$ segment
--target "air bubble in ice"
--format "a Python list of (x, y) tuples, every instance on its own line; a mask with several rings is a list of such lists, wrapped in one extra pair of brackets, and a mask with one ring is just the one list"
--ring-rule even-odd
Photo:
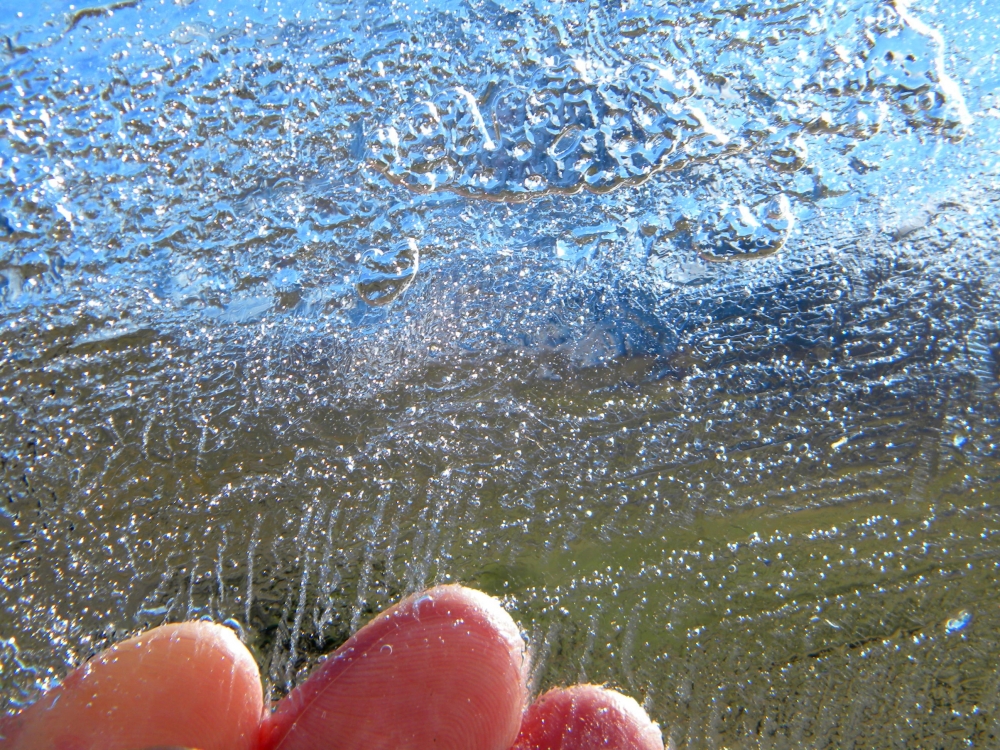
[(945, 631), (949, 634), (954, 634), (966, 628), (972, 622), (972, 614), (967, 610), (962, 609), (952, 617), (945, 621)]
[(801, 169), (805, 164), (808, 158), (808, 150), (804, 139), (798, 129), (793, 127), (783, 130), (771, 135), (768, 141), (772, 148), (769, 156), (769, 160), (773, 168), (781, 172), (792, 172)]
[(419, 270), (419, 249), (416, 241), (411, 237), (388, 248), (372, 248), (365, 251), (360, 259), (357, 289), (359, 296), (369, 305), (384, 305), (395, 299), (412, 284)]

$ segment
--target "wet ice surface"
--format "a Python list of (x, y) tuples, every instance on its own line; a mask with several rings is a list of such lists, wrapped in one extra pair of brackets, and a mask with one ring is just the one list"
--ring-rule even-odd
[(441, 581), (462, 581), (501, 596), (532, 644), (534, 689), (581, 680), (612, 683), (641, 701), (679, 747), (884, 744), (884, 737), (988, 740), (998, 721), (997, 442), (998, 11), (989, 3), (543, 3), (193, 3), (136, 2), (91, 8), (3, 3), (0, 19), (0, 429), (2, 436), (0, 682), (5, 710), (12, 711), (94, 651), (149, 625), (198, 616), (231, 623), (254, 649), (275, 698), (303, 677), (317, 657), (402, 594)]

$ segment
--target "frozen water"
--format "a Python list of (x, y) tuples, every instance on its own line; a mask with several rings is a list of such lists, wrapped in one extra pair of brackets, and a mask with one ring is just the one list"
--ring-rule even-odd
[(323, 653), (400, 595), (442, 581), (462, 581), (501, 596), (533, 647), (535, 689), (584, 679), (616, 685), (642, 702), (678, 747), (878, 746), (960, 736), (988, 746), (1000, 715), (998, 569), (998, 183), (1000, 119), (997, 5), (864, 0), (768, 2), (270, 2), (128, 2), (92, 7), (0, 2), (0, 695), (11, 712), (96, 650), (152, 624), (197, 616), (229, 622), (255, 652), (274, 697), (290, 689)]

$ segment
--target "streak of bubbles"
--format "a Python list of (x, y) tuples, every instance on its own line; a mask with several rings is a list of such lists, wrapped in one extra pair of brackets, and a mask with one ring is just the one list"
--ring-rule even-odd
[(11, 713), (99, 649), (159, 622), (207, 617), (233, 628), (254, 652), (273, 698), (295, 686), (322, 655), (390, 602), (436, 582), (461, 581), (500, 596), (531, 642), (533, 690), (583, 680), (614, 685), (640, 700), (676, 747), (882, 746), (887, 736), (917, 747), (929, 737), (961, 737), (989, 747), (1000, 715), (998, 567), (1000, 308), (996, 239), (1000, 217), (1000, 12), (996, 3), (866, 0), (553, 2), (538, 0), (120, 2), (99, 6), (0, 2), (0, 696)]

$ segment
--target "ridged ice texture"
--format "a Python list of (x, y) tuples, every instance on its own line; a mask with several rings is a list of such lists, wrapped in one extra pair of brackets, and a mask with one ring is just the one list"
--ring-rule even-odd
[(447, 190), (474, 197), (522, 201), (552, 192), (605, 191), (667, 171), (749, 150), (764, 154), (771, 169), (793, 173), (809, 165), (807, 134), (847, 135), (860, 141), (876, 136), (884, 125), (890, 103), (901, 111), (912, 126), (930, 128), (960, 139), (972, 121), (958, 84), (944, 70), (944, 42), (940, 33), (910, 13), (908, 1), (880, 6), (859, 48), (850, 51), (831, 29), (826, 47), (810, 52), (820, 61), (810, 75), (792, 82), (813, 95), (800, 102), (776, 101), (770, 112), (748, 113), (741, 127), (729, 133), (705, 113), (716, 108), (718, 97), (707, 91), (695, 69), (684, 65), (665, 66), (656, 58), (630, 63), (619, 56), (574, 55), (558, 49), (541, 59), (527, 79), (493, 75), (478, 85), (453, 85), (413, 102), (376, 128), (368, 145), (371, 162), (389, 178), (420, 192)]
[[(640, 701), (676, 747), (880, 746), (891, 736), (912, 747), (942, 735), (989, 747), (1000, 710), (996, 485), (1000, 470), (1000, 271), (995, 242), (1000, 225), (999, 4), (990, 2), (643, 0), (639, 2), (288, 0), (126, 3), (100, 9), (45, 1), (0, 9), (0, 700), (10, 713), (99, 649), (159, 622), (208, 616), (241, 632), (259, 660), (272, 699), (285, 694), (378, 611), (431, 584), (460, 580), (500, 595), (531, 643), (533, 695), (582, 680), (614, 686)], [(493, 114), (507, 91), (516, 117), (591, 95), (598, 115), (630, 127), (624, 158), (602, 153), (601, 169), (646, 169), (630, 102), (649, 90), (671, 118), (696, 107), (728, 143), (676, 169), (654, 167), (605, 191), (551, 187), (514, 193), (537, 165), (560, 177), (547, 147), (518, 163), (502, 136), (556, 127), (498, 128)], [(411, 113), (436, 100), (450, 160), (461, 167), (509, 157), (518, 181), (500, 191), (419, 185), (419, 171), (390, 175), (377, 157), (389, 126), (402, 138)], [(714, 142), (687, 129), (659, 165)], [(496, 149), (452, 135), (478, 129), (473, 102)]]
[(607, 191), (627, 181), (635, 181), (667, 169), (678, 170), (698, 160), (708, 160), (740, 148), (711, 124), (694, 97), (700, 85), (689, 70), (680, 74), (647, 61), (616, 70), (593, 67), (584, 58), (562, 60), (543, 64), (524, 86), (492, 82), (481, 104), (466, 88), (452, 87), (418, 103), (376, 131), (371, 147), (374, 163), (389, 177), (421, 192), (448, 189), (470, 196), (522, 199), (552, 192)]

